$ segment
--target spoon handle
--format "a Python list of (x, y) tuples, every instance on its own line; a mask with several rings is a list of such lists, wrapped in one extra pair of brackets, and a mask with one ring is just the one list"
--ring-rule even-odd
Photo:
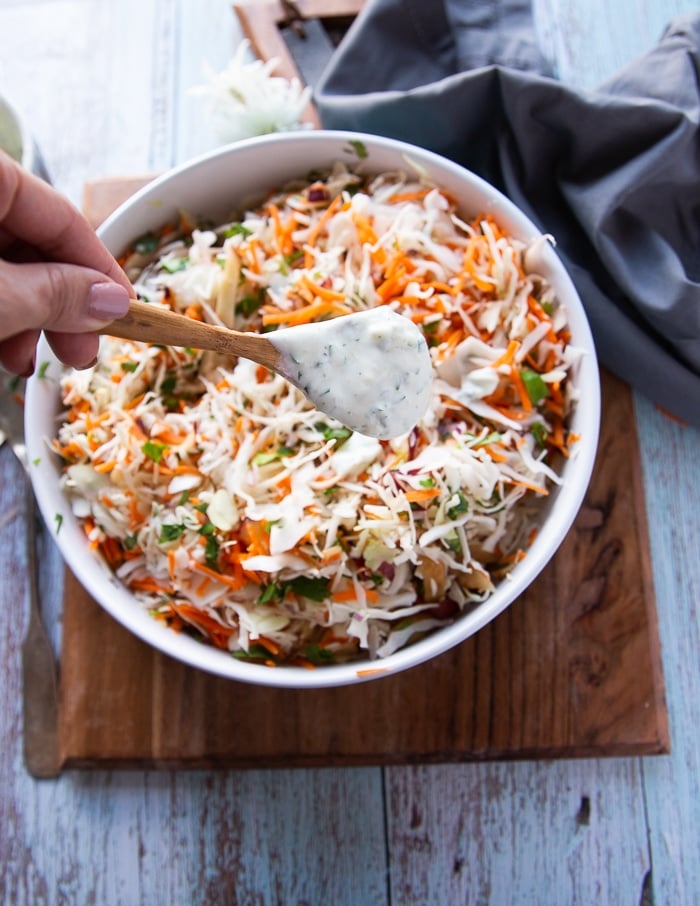
[(279, 361), (279, 352), (268, 339), (258, 334), (241, 332), (195, 320), (152, 304), (131, 300), (129, 310), (125, 316), (106, 325), (99, 333), (130, 340), (213, 351), (227, 355), (241, 356), (275, 370)]

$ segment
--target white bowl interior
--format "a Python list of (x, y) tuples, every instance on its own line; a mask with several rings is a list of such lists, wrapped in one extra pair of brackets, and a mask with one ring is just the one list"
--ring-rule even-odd
[[(60, 416), (59, 379), (61, 366), (42, 337), (37, 361), (51, 364), (27, 383), (26, 434), (34, 487), (45, 522), (53, 529), (60, 552), (80, 582), (111, 615), (140, 638), (188, 664), (225, 677), (265, 685), (304, 688), (344, 685), (394, 673), (425, 661), (463, 641), (496, 617), (529, 586), (558, 548), (574, 520), (587, 489), (596, 452), (600, 412), (599, 377), (593, 342), (583, 307), (569, 277), (553, 249), (544, 250), (542, 271), (550, 280), (567, 309), (573, 344), (585, 352), (575, 380), (581, 393), (570, 428), (583, 438), (577, 451), (563, 466), (564, 485), (550, 495), (546, 519), (527, 555), (488, 600), (446, 627), (380, 661), (333, 665), (313, 670), (296, 667), (271, 668), (241, 661), (186, 636), (172, 632), (151, 618), (90, 549), (80, 526), (59, 487), (60, 465), (46, 443), (54, 435)], [(282, 134), (244, 141), (203, 156), (155, 180), (119, 208), (98, 231), (112, 253), (121, 254), (138, 236), (177, 218), (181, 210), (222, 222), (244, 206), (258, 202), (269, 190), (340, 160), (361, 165), (368, 173), (407, 168), (412, 161), (457, 199), (464, 217), (490, 212), (511, 235), (530, 241), (541, 233), (508, 199), (478, 177), (432, 153), (396, 141), (362, 134), (318, 131)], [(369, 155), (360, 161), (352, 142), (361, 141)]]

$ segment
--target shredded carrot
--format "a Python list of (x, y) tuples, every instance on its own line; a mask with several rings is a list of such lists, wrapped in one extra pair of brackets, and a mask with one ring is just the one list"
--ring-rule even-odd
[(404, 497), (409, 503), (416, 502), (424, 502), (429, 501), (441, 496), (443, 492), (441, 488), (437, 487), (431, 487), (433, 488), (413, 489), (405, 492)]
[(511, 365), (516, 353), (520, 347), (520, 344), (518, 340), (511, 340), (503, 354), (490, 364), (492, 368), (496, 369), (504, 365)]
[(300, 309), (289, 311), (265, 312), (262, 317), (262, 321), (265, 326), (284, 324), (290, 326), (304, 324), (324, 316), (348, 314), (353, 310), (347, 305), (319, 298), (317, 301)]

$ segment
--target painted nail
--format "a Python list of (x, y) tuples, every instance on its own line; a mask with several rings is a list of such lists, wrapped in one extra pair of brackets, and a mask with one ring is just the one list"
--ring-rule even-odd
[(129, 293), (125, 288), (116, 283), (97, 283), (90, 286), (87, 309), (90, 316), (99, 320), (110, 321), (125, 315), (129, 306)]

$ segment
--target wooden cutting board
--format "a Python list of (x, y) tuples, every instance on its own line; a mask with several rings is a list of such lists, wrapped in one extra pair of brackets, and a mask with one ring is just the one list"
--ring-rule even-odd
[[(62, 767), (148, 766), (225, 767), (339, 765), (652, 754), (670, 751), (634, 412), (629, 387), (607, 373), (603, 375), (603, 425), (594, 476), (580, 514), (559, 552), (531, 589), (488, 627), (440, 658), (406, 672), (353, 687), (315, 691), (279, 690), (249, 686), (200, 672), (155, 651), (127, 632), (100, 608), (70, 574), (66, 575), (58, 735)], [(86, 187), (85, 211), (95, 224), (143, 180), (95, 180)]]

